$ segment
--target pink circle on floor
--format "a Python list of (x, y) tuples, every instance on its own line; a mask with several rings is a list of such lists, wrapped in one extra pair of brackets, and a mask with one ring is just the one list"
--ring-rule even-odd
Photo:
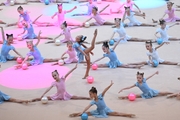
[[(54, 80), (51, 73), (55, 70), (58, 70), (60, 77), (65, 75), (69, 70), (68, 68), (64, 66), (57, 66), (59, 65), (53, 66), (52, 67), (50, 63), (43, 63), (45, 64), (34, 66), (30, 66), (27, 70), (23, 70), (21, 69), (15, 70), (14, 67), (9, 68), (1, 72), (0, 73), (0, 85), (5, 86), (10, 88), (19, 89), (37, 89), (49, 87)], [(66, 78), (68, 79), (72, 76), (70, 75)]]

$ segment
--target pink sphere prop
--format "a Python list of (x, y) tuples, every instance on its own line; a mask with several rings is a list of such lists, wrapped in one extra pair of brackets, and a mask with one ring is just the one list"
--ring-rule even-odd
[(18, 28), (22, 28), (23, 26), (21, 22), (18, 23)]
[(28, 68), (27, 64), (26, 63), (22, 65), (22, 69), (25, 70)]
[(134, 101), (136, 99), (136, 95), (132, 93), (131, 92), (128, 96), (128, 98), (130, 101)]
[(87, 78), (87, 82), (90, 84), (92, 84), (94, 82), (94, 78), (92, 76), (88, 76)]
[(92, 67), (93, 70), (97, 70), (98, 66), (97, 64), (93, 64)]
[(18, 64), (21, 64), (22, 62), (22, 58), (18, 57), (16, 61), (17, 61)]

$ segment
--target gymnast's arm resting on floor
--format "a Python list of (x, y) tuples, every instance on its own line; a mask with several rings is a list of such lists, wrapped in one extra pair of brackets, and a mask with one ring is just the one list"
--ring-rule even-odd
[(52, 84), (44, 93), (41, 97), (41, 98), (44, 97), (45, 94), (50, 91), (53, 87)]

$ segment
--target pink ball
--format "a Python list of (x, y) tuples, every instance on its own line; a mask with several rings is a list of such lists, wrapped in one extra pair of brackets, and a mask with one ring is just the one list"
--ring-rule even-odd
[(22, 58), (20, 57), (18, 57), (16, 61), (17, 61), (18, 64), (21, 64), (22, 62)]
[(21, 22), (18, 23), (18, 28), (22, 28), (23, 26)]
[(90, 84), (92, 84), (94, 82), (94, 78), (92, 76), (88, 76), (87, 78), (87, 82)]
[(97, 64), (94, 64), (90, 67), (94, 70), (97, 70), (98, 66)]
[(22, 69), (25, 70), (28, 68), (27, 64), (26, 63), (22, 65)]
[(132, 93), (131, 92), (128, 96), (128, 98), (130, 101), (134, 101), (136, 99), (136, 95)]

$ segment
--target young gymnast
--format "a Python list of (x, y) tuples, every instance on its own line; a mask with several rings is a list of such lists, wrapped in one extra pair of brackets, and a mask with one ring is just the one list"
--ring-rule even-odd
[[(168, 29), (176, 25), (179, 25), (179, 23), (175, 23), (171, 25), (166, 25), (166, 22), (163, 20), (159, 20), (161, 28), (158, 28), (155, 34), (155, 35), (157, 39), (160, 38), (164, 41), (162, 42), (168, 42), (170, 40), (171, 41), (175, 41), (180, 40), (180, 38), (176, 38), (168, 36), (167, 31)], [(157, 36), (158, 33), (162, 36), (160, 37)]]
[[(4, 2), (0, 3), (0, 6), (10, 6), (12, 4), (10, 3), (12, 0), (7, 0)], [(14, 5), (23, 5), (28, 3), (28, 0), (26, 0), (23, 2), (18, 2), (15, 0), (12, 1), (14, 1)]]
[(147, 42), (146, 43), (146, 49), (148, 50), (147, 55), (149, 59), (149, 60), (143, 62), (133, 63), (129, 63), (129, 65), (139, 65), (144, 64), (145, 65), (154, 66), (154, 62), (152, 61), (156, 61), (160, 64), (171, 65), (179, 65), (179, 63), (175, 62), (166, 61), (160, 58), (158, 54), (157, 49), (158, 49), (164, 45), (165, 43), (168, 44), (170, 43), (168, 42), (164, 42), (160, 45), (154, 48), (152, 45), (152, 43), (153, 42), (149, 41)]
[[(23, 21), (22, 24), (24, 26), (24, 30), (21, 34), (17, 35), (19, 36), (23, 35), (27, 30), (27, 34), (22, 37), (22, 40), (27, 39), (37, 39), (37, 35), (34, 33), (34, 29), (32, 24), (25, 21)], [(48, 37), (44, 37), (40, 36), (40, 39), (47, 39), (52, 40), (53, 38)]]
[[(111, 9), (111, 13), (114, 14), (122, 13), (121, 8), (125, 6), (130, 7), (130, 11), (135, 13), (136, 16), (142, 16), (142, 14), (145, 18), (145, 13), (141, 13), (141, 11), (139, 7), (131, 0), (126, 0), (126, 2), (125, 2), (119, 7), (117, 11), (112, 11)], [(138, 10), (139, 11), (134, 11), (133, 8), (134, 5)]]
[(87, 66), (85, 76), (82, 78), (85, 79), (89, 76), (89, 71), (91, 67), (90, 62), (90, 57), (89, 53), (92, 54), (93, 54), (92, 51), (95, 47), (95, 42), (97, 34), (97, 29), (95, 29), (94, 34), (94, 36), (92, 40), (91, 45), (90, 47), (86, 47), (83, 43), (86, 39), (87, 37), (82, 35), (78, 35), (76, 38), (76, 41), (73, 46), (75, 49), (77, 53), (78, 61), (80, 63), (84, 61), (84, 55), (86, 60)]
[(101, 18), (100, 13), (104, 11), (109, 5), (107, 5), (107, 6), (102, 9), (102, 10), (98, 12), (98, 8), (97, 7), (93, 7), (92, 14), (93, 14), (92, 17), (91, 17), (82, 24), (85, 25), (85, 23), (89, 21), (93, 18), (94, 18), (96, 22), (90, 23), (90, 26), (95, 26), (108, 25), (114, 25), (114, 23), (110, 22), (108, 22), (105, 20)]
[(55, 43), (56, 42), (56, 38), (57, 39), (62, 35), (66, 36), (65, 37), (62, 41), (61, 39), (61, 43), (65, 43), (69, 41), (75, 42), (76, 41), (72, 38), (71, 34), (71, 30), (78, 28), (80, 27), (67, 27), (67, 23), (65, 20), (61, 25), (62, 32), (56, 37), (55, 37), (53, 41), (49, 41), (45, 43)]
[[(159, 96), (163, 96), (168, 95), (173, 93), (169, 92), (160, 92), (156, 90), (150, 88), (146, 82), (148, 80), (155, 75), (159, 73), (158, 71), (156, 72), (150, 76), (146, 78), (144, 78), (144, 73), (137, 72), (137, 82), (133, 85), (122, 89), (118, 92), (120, 93), (125, 90), (130, 89), (134, 87), (138, 87), (143, 93), (140, 95), (136, 95), (136, 98), (141, 98), (148, 99)], [(128, 99), (128, 96), (124, 96), (122, 97), (118, 97), (121, 99)]]
[(87, 16), (85, 15), (90, 16), (91, 15), (93, 7), (95, 7), (95, 5), (94, 5), (92, 0), (88, 0), (88, 3), (80, 5), (81, 6), (87, 6), (87, 8), (88, 8), (86, 13), (82, 13), (78, 14), (80, 13), (76, 14), (73, 14), (73, 16)]
[[(57, 27), (61, 26), (61, 25), (65, 20), (65, 15), (66, 13), (70, 13), (71, 12), (77, 8), (76, 6), (70, 10), (66, 11), (67, 10), (63, 10), (63, 4), (57, 4), (58, 12), (55, 13), (52, 17), (53, 20), (56, 15), (58, 18), (57, 22), (53, 23), (48, 23), (47, 26), (59, 26)], [(70, 22), (67, 22), (67, 25), (70, 26), (82, 26), (82, 24)]]
[(66, 78), (76, 69), (78, 64), (76, 64), (76, 66), (68, 72), (65, 76), (61, 76), (61, 78), (57, 70), (53, 71), (52, 73), (52, 77), (53, 77), (55, 81), (53, 82), (52, 83), (50, 87), (46, 90), (40, 98), (36, 98), (32, 100), (32, 102), (39, 101), (43, 98), (42, 97), (54, 87), (58, 88), (57, 89), (57, 93), (53, 95), (49, 96), (47, 96), (48, 100), (71, 100), (69, 99), (79, 100), (81, 99), (90, 100), (90, 98), (86, 97), (77, 96), (69, 94), (66, 90), (65, 83)]
[(17, 9), (18, 13), (20, 14), (19, 17), (18, 22), (9, 24), (7, 24), (7, 27), (14, 26), (18, 25), (19, 24), (23, 21), (27, 21), (25, 22), (32, 24), (36, 24), (36, 25), (41, 27), (44, 26), (48, 26), (46, 25), (50, 22), (40, 22), (36, 21), (43, 15), (38, 16), (34, 21), (32, 21), (29, 15), (30, 12), (28, 11), (24, 11), (23, 7), (21, 6), (20, 5)]
[[(94, 87), (92, 87), (89, 91), (89, 95), (92, 100), (91, 102), (82, 112), (70, 114), (69, 116), (72, 117), (76, 117), (80, 116), (84, 113), (88, 114), (88, 116), (93, 116), (99, 118), (107, 118), (109, 116), (115, 116), (124, 117), (128, 117), (132, 118), (136, 116), (133, 114), (122, 113), (111, 110), (109, 107), (107, 107), (105, 102), (104, 99), (105, 94), (113, 84), (113, 81), (111, 81), (111, 84), (106, 88), (104, 90), (101, 94), (97, 95), (98, 92), (96, 88)], [(91, 112), (86, 112), (91, 106), (95, 105), (97, 106), (97, 109), (95, 110), (89, 111)]]
[(120, 38), (117, 43), (116, 43), (112, 49), (110, 48), (109, 47), (108, 42), (104, 42), (102, 46), (102, 49), (105, 54), (102, 55), (104, 56), (100, 58), (93, 62), (94, 63), (95, 63), (101, 60), (106, 57), (107, 57), (111, 60), (107, 63), (105, 64), (98, 64), (98, 67), (101, 68), (109, 67), (110, 68), (115, 68), (119, 67), (124, 68), (138, 68), (140, 69), (143, 65), (144, 64), (138, 65), (128, 65), (124, 64), (119, 61), (115, 52), (114, 51), (117, 46), (119, 43), (121, 39), (125, 39), (124, 38)]
[(19, 56), (23, 58), (21, 54), (15, 50), (17, 49), (13, 48), (15, 47), (11, 45), (13, 42), (13, 34), (6, 34), (7, 38), (7, 40), (5, 40), (4, 30), (2, 26), (0, 26), (2, 35), (3, 43), (1, 50), (0, 58), (0, 62), (3, 62), (4, 63), (11, 60), (15, 60), (18, 58), (14, 56), (12, 56), (8, 53), (12, 50)]
[[(73, 47), (73, 42), (72, 41), (68, 41), (67, 44), (67, 46), (68, 50), (62, 54), (61, 58), (64, 62), (66, 64), (75, 63), (79, 62), (78, 61), (76, 54), (77, 54), (74, 48)], [(65, 60), (63, 60), (64, 56), (65, 55), (68, 54), (69, 56), (69, 58)], [(55, 63), (51, 64), (53, 65), (57, 65), (59, 63), (57, 62)]]
[(37, 47), (38, 43), (39, 45), (40, 40), (41, 36), (40, 38), (41, 31), (40, 31), (38, 36), (38, 40), (36, 44), (34, 45), (32, 40), (30, 41), (26, 41), (27, 45), (27, 46), (30, 50), (30, 51), (27, 55), (23, 62), (22, 63), (15, 66), (16, 69), (21, 68), (24, 63), (28, 60), (30, 56), (33, 56), (33, 60), (32, 60), (29, 62), (27, 62), (27, 65), (30, 66), (38, 65), (43, 63), (50, 62), (56, 62), (60, 59), (47, 59), (42, 57), (40, 52)]
[[(173, 9), (173, 4), (175, 4), (171, 2), (167, 2), (167, 11), (166, 9), (165, 13), (161, 19), (161, 20), (165, 20), (167, 22), (173, 22), (180, 21), (180, 18), (174, 15), (176, 14), (173, 12), (178, 11), (180, 11), (180, 9), (174, 8)], [(166, 15), (167, 13), (168, 17), (169, 18), (164, 19), (164, 18)], [(159, 22), (157, 21), (153, 19), (152, 19), (154, 23), (155, 23)]]
[[(121, 18), (116, 18), (114, 19), (115, 23), (115, 28), (113, 33), (110, 39), (108, 40), (107, 40), (96, 42), (96, 44), (100, 44), (104, 42), (110, 42), (108, 41), (112, 40), (116, 42), (121, 38), (123, 37), (125, 39), (123, 39), (119, 42), (123, 43), (128, 41), (139, 42), (151, 41), (153, 39), (147, 39), (135, 38), (127, 35), (127, 34), (124, 27), (124, 21), (121, 21)], [(119, 37), (117, 38), (113, 38), (116, 33), (120, 34), (119, 35)]]
[[(123, 7), (125, 8), (125, 12), (123, 16), (123, 22), (126, 18), (127, 19), (130, 21), (128, 24), (125, 24), (126, 28), (128, 25), (128, 27), (137, 26), (149, 26), (153, 27), (157, 26), (155, 25), (144, 23), (139, 22), (134, 16), (136, 14), (133, 12), (131, 12), (130, 7)], [(143, 14), (140, 16), (145, 18), (145, 14)]]
[[(92, 13), (93, 6), (94, 7), (96, 6), (93, 4), (93, 0), (88, 0), (88, 3), (80, 5), (81, 6), (87, 6), (87, 8), (88, 8), (86, 13), (81, 13), (71, 15), (73, 16), (90, 16)], [(109, 15), (109, 13), (100, 13), (100, 15)]]

